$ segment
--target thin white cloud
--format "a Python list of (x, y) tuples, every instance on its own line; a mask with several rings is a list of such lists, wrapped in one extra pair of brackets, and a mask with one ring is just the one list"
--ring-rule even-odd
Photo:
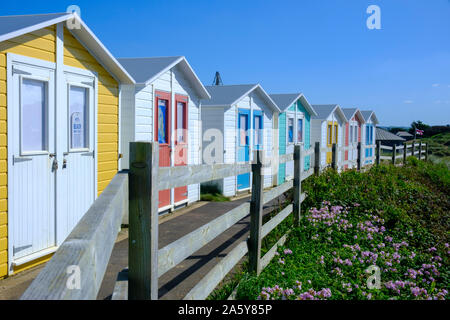
[(432, 87), (438, 87), (441, 85), (439, 83), (436, 83), (432, 84)]
[(435, 104), (440, 104), (441, 102), (441, 100), (437, 100), (436, 99)]
[(411, 100), (404, 100), (403, 103), (407, 104), (411, 104), (415, 102)]

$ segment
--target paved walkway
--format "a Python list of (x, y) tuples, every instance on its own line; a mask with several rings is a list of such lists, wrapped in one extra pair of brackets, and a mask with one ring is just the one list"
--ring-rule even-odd
[[(201, 249), (159, 278), (159, 298), (165, 300), (181, 300), (206, 274), (210, 270), (240, 242), (248, 237), (250, 221), (249, 216), (247, 216), (227, 230)], [(159, 247), (161, 248), (187, 234), (245, 202), (250, 202), (250, 196), (233, 201), (227, 202), (209, 202), (202, 206), (193, 209), (171, 220), (164, 222), (159, 225)], [(119, 272), (128, 266), (128, 239), (116, 243), (103, 283), (97, 299), (110, 299), (118, 272)], [(274, 204), (268, 203), (265, 207), (265, 212), (271, 211)]]
[[(214, 266), (241, 241), (247, 238), (250, 221), (249, 216), (247, 216), (175, 267), (159, 278), (159, 293), (160, 299), (182, 299), (206, 274)], [(204, 202), (196, 203), (187, 208), (179, 210), (161, 220), (159, 227), (159, 247), (161, 248), (187, 234), (245, 202), (250, 202), (250, 195), (230, 202)], [(101, 288), (98, 295), (98, 299), (110, 299), (112, 294), (118, 273), (128, 266), (128, 229), (122, 229), (117, 238)], [(45, 265), (45, 264), (36, 267), (0, 281), (0, 300), (14, 300), (19, 298)], [(272, 205), (276, 206), (276, 200), (264, 206), (265, 213), (272, 211)]]

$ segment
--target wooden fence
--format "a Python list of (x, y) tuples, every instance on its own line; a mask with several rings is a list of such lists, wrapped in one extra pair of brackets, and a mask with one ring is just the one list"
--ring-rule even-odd
[[(119, 283), (120, 291), (115, 297), (127, 299), (158, 299), (158, 278), (214, 239), (246, 216), (250, 215), (250, 237), (240, 243), (202, 278), (183, 299), (205, 299), (241, 259), (248, 253), (250, 270), (259, 274), (270, 262), (279, 246), (285, 243), (288, 233), (281, 237), (278, 241), (265, 255), (261, 257), (261, 240), (293, 212), (294, 223), (298, 225), (301, 215), (301, 205), (307, 195), (302, 193), (301, 182), (313, 174), (318, 174), (326, 167), (338, 168), (347, 164), (352, 165), (351, 161), (338, 161), (340, 151), (342, 160), (349, 147), (339, 148), (335, 145), (330, 148), (321, 148), (318, 142), (312, 149), (304, 150), (301, 144), (294, 147), (294, 153), (280, 156), (280, 163), (294, 161), (294, 179), (268, 190), (263, 190), (263, 151), (257, 151), (254, 156), (254, 163), (159, 167), (159, 156), (158, 143), (135, 142), (130, 144), (130, 173), (118, 173), (76, 226), (51, 259), (24, 293), (21, 299), (96, 299), (118, 234), (123, 216), (129, 214), (129, 269), (126, 278)], [(162, 190), (224, 178), (252, 172), (251, 203), (244, 203), (177, 240), (160, 249), (158, 247), (158, 191)], [(266, 223), (262, 225), (263, 205), (293, 188), (294, 192), (294, 201)], [(389, 158), (395, 165), (397, 158), (416, 154), (420, 160), (424, 151), (421, 143), (413, 143), (402, 148), (392, 147), (392, 156), (388, 157), (381, 155), (381, 150), (387, 150), (391, 148), (377, 144), (375, 159), (377, 164)], [(357, 170), (364, 167), (363, 146), (358, 143)], [(332, 163), (321, 165), (321, 152), (332, 152)], [(310, 157), (310, 168), (305, 172), (304, 163), (306, 157)], [(428, 155), (428, 146), (425, 144), (425, 161)], [(400, 156), (398, 150), (404, 150)]]
[[(376, 164), (380, 164), (382, 160), (386, 160), (390, 162), (395, 165), (402, 163), (406, 163), (407, 157), (412, 156), (416, 157), (420, 160), (428, 161), (428, 154), (429, 152), (428, 143), (422, 143), (421, 140), (418, 144), (414, 139), (414, 141), (406, 142), (400, 146), (395, 145), (391, 146), (383, 146), (378, 140), (376, 150)], [(391, 155), (384, 155), (389, 153)]]

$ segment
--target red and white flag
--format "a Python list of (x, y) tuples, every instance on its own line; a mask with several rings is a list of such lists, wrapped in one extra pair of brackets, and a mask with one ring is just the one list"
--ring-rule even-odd
[(416, 129), (416, 134), (419, 135), (423, 135), (424, 134), (424, 130)]

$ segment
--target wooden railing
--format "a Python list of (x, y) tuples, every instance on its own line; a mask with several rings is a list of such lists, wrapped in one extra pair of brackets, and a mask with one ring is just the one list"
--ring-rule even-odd
[[(428, 143), (422, 143), (421, 140), (418, 144), (416, 141), (406, 142), (400, 146), (395, 145), (391, 146), (380, 145), (382, 144), (378, 140), (376, 150), (376, 164), (380, 164), (382, 160), (387, 160), (393, 164), (399, 164), (401, 159), (403, 164), (406, 163), (407, 157), (411, 156), (416, 157), (420, 160), (428, 161), (428, 156), (429, 150)], [(391, 155), (383, 155), (387, 153)]]
[[(221, 164), (171, 167), (159, 168), (158, 143), (131, 143), (129, 180), (130, 184), (129, 235), (129, 255), (128, 288), (121, 286), (122, 290), (128, 290), (128, 299), (158, 299), (158, 278), (173, 268), (242, 219), (250, 214), (250, 234), (248, 239), (240, 243), (215, 266), (190, 290), (184, 299), (205, 299), (223, 279), (232, 268), (248, 253), (249, 257), (249, 269), (259, 274), (274, 256), (277, 247), (286, 241), (286, 235), (281, 238), (274, 247), (261, 258), (261, 240), (293, 212), (296, 224), (300, 219), (301, 204), (307, 196), (301, 193), (301, 182), (314, 173), (314, 168), (304, 171), (304, 158), (315, 154), (314, 149), (303, 151), (301, 145), (294, 146), (294, 154), (281, 155), (280, 163), (294, 160), (294, 179), (266, 191), (263, 190), (263, 151), (255, 151), (254, 163), (242, 164)], [(224, 178), (252, 172), (251, 203), (244, 203), (188, 234), (158, 250), (158, 191), (162, 190)], [(294, 203), (289, 205), (262, 226), (263, 205), (279, 196), (294, 187)]]
[[(130, 173), (118, 173), (83, 217), (37, 277), (26, 290), (21, 299), (96, 299), (102, 282), (123, 217), (129, 214), (129, 269), (126, 277), (119, 283), (120, 292), (112, 297), (127, 299), (158, 299), (158, 278), (167, 272), (245, 217), (250, 215), (250, 234), (248, 239), (240, 243), (215, 266), (190, 290), (184, 299), (205, 299), (241, 259), (248, 253), (250, 270), (259, 274), (274, 257), (277, 247), (286, 241), (288, 234), (283, 235), (265, 255), (261, 257), (261, 241), (293, 212), (295, 226), (300, 222), (301, 204), (306, 197), (301, 188), (302, 181), (330, 166), (335, 169), (350, 162), (338, 161), (338, 153), (348, 151), (350, 147), (338, 148), (335, 144), (330, 148), (320, 148), (319, 142), (311, 149), (305, 151), (301, 145), (295, 145), (293, 154), (280, 155), (279, 163), (294, 161), (294, 179), (267, 190), (263, 190), (263, 151), (257, 151), (254, 156), (254, 163), (201, 165), (172, 167), (159, 167), (159, 148), (157, 143), (132, 142), (130, 146)], [(233, 176), (252, 172), (251, 203), (244, 203), (177, 240), (160, 249), (158, 247), (158, 191)], [(428, 145), (415, 143), (397, 147), (388, 147), (377, 144), (375, 161), (378, 165), (382, 159), (390, 159), (394, 164), (400, 156), (405, 160), (408, 155), (415, 155), (428, 157)], [(294, 201), (262, 225), (262, 206), (290, 189), (294, 189)], [(322, 166), (321, 153), (332, 151), (332, 164)], [(358, 143), (357, 169), (363, 169), (363, 146)], [(310, 168), (305, 172), (304, 163), (305, 157), (310, 157)], [(388, 157), (381, 155), (381, 150), (392, 150), (392, 156)], [(401, 156), (397, 151), (404, 151)]]

